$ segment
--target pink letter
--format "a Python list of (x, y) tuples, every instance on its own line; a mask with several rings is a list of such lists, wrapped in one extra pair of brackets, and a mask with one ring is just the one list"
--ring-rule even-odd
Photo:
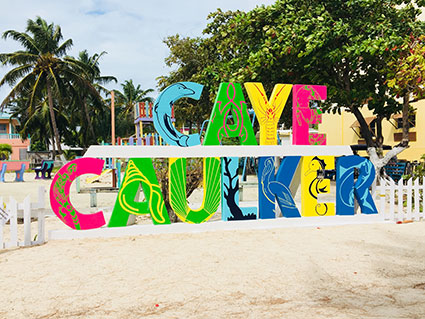
[(73, 181), (81, 175), (90, 173), (99, 175), (102, 171), (104, 163), (104, 160), (93, 158), (81, 158), (72, 161), (61, 168), (55, 176), (51, 184), (50, 193), (50, 201), (52, 209), (57, 216), (68, 226), (73, 229), (81, 230), (99, 228), (105, 224), (104, 216), (102, 211), (92, 214), (81, 214), (73, 207), (70, 201), (70, 188)]
[(326, 145), (326, 136), (323, 134), (309, 134), (309, 125), (319, 123), (321, 122), (321, 115), (322, 111), (318, 108), (310, 109), (309, 102), (311, 100), (326, 100), (327, 96), (327, 90), (326, 86), (312, 85), (293, 85), (293, 111), (292, 109), (293, 119), (292, 127), (293, 133), (293, 145)]

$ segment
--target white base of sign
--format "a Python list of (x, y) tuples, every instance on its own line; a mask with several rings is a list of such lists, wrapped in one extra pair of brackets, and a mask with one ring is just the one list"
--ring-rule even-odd
[(83, 157), (120, 158), (174, 158), (183, 157), (187, 158), (218, 157), (229, 157), (233, 156), (244, 157), (277, 156), (324, 156), (326, 155), (333, 156), (354, 155), (349, 145), (335, 146), (311, 145), (265, 145), (259, 146), (245, 145), (231, 146), (227, 145), (211, 146), (194, 146), (190, 147), (170, 146), (113, 146), (95, 145), (90, 147)]
[(316, 227), (345, 225), (382, 223), (386, 222), (381, 214), (367, 215), (360, 214), (353, 216), (338, 216), (316, 217), (290, 218), (283, 218), (259, 220), (233, 221), (217, 221), (198, 224), (175, 223), (168, 225), (135, 225), (123, 227), (114, 227), (110, 228), (106, 227), (90, 230), (55, 230), (49, 231), (48, 236), (49, 240), (65, 240), (91, 238), (105, 238), (130, 236), (164, 234), (193, 233), (228, 230), (247, 230), (301, 227)]

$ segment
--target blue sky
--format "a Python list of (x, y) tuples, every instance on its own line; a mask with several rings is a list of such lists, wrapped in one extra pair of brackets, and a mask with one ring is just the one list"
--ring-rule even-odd
[[(76, 56), (80, 50), (87, 49), (92, 54), (104, 51), (108, 52), (100, 62), (101, 70), (104, 75), (115, 75), (120, 83), (128, 79), (133, 79), (135, 83), (141, 84), (142, 88), (156, 88), (156, 77), (167, 74), (170, 69), (164, 65), (164, 59), (168, 54), (168, 50), (162, 40), (168, 36), (178, 33), (184, 36), (196, 37), (200, 35), (207, 23), (206, 17), (211, 12), (219, 8), (223, 10), (240, 10), (247, 11), (258, 5), (269, 5), (275, 0), (212, 0), (208, 1), (194, 0), (184, 0), (180, 1), (160, 0), (155, 1), (77, 0), (70, 1), (60, 0), (27, 1), (17, 0), (8, 2), (0, 11), (0, 32), (11, 29), (24, 32), (27, 20), (40, 16), (49, 22), (53, 22), (61, 26), (64, 39), (73, 38), (74, 45), (68, 54)], [(21, 48), (15, 41), (0, 39), (0, 52), (11, 52)], [(3, 86), (0, 90), (0, 99), (3, 100), (9, 88)], [(7, 72), (8, 68), (0, 67), (0, 74), (1, 78)]]

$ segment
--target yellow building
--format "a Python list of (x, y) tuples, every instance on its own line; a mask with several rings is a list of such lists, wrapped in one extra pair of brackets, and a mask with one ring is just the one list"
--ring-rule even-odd
[[(353, 114), (348, 112), (342, 112), (342, 115), (325, 113), (322, 117), (322, 123), (319, 125), (318, 132), (326, 134), (327, 145), (346, 145), (365, 144), (364, 140), (361, 136), (359, 124)], [(425, 154), (425, 99), (411, 105), (416, 109), (415, 115), (410, 117), (411, 127), (409, 131), (410, 137), (409, 147), (396, 157), (400, 160), (404, 159), (410, 161), (419, 160), (422, 154)], [(392, 147), (398, 144), (401, 140), (402, 131), (401, 126), (401, 115), (395, 115), (389, 120), (383, 120), (382, 125), (384, 144)], [(375, 130), (375, 118), (366, 107), (362, 112), (372, 132)], [(360, 152), (359, 155), (365, 156), (366, 152)]]

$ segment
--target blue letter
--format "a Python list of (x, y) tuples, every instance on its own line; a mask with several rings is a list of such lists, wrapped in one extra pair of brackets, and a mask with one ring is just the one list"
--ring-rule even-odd
[[(359, 203), (362, 214), (376, 214), (378, 212), (369, 189), (373, 182), (375, 177), (375, 170), (373, 164), (368, 159), (353, 155), (351, 156), (345, 156), (337, 159), (336, 172), (336, 215), (354, 215), (354, 195)], [(354, 182), (354, 169), (357, 168), (359, 175), (355, 184)]]
[(260, 219), (266, 219), (275, 218), (275, 214), (274, 210), (275, 206), (275, 198), (276, 198), (281, 211), (284, 217), (300, 217), (299, 209), (296, 206), (289, 187), (291, 183), (301, 158), (298, 156), (290, 156), (283, 158), (277, 174), (274, 174), (275, 166), (274, 167), (275, 157), (259, 157), (259, 215)]
[(179, 82), (169, 86), (163, 90), (155, 102), (153, 112), (153, 119), (154, 127), (162, 137), (169, 145), (173, 145), (186, 147), (189, 146), (200, 145), (200, 138), (199, 134), (184, 135), (176, 130), (171, 121), (171, 113), (174, 102), (183, 97), (189, 97), (196, 100), (199, 100), (203, 89), (203, 85), (192, 82)]

